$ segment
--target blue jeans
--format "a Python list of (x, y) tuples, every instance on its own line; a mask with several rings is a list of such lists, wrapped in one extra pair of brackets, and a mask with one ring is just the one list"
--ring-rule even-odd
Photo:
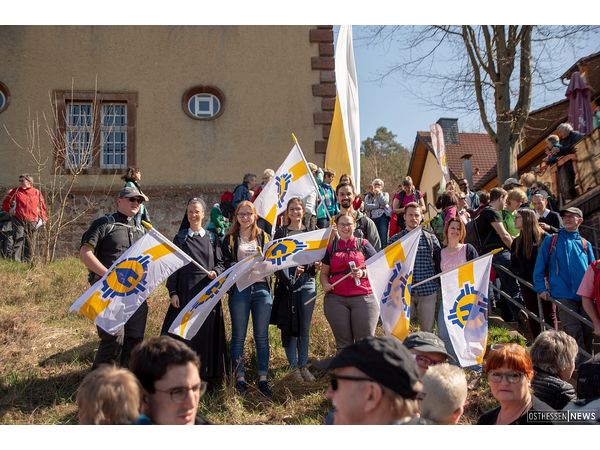
[(308, 357), (310, 330), (310, 325), (313, 313), (315, 301), (310, 302), (308, 305), (303, 305), (306, 301), (314, 297), (316, 292), (315, 283), (315, 279), (311, 277), (297, 289), (293, 292), (296, 297), (297, 295), (300, 305), (299, 315), (300, 323), (299, 337), (294, 336), (290, 337), (289, 345), (284, 348), (288, 362), (292, 368), (305, 367), (308, 362)]
[(244, 346), (250, 314), (252, 314), (253, 334), (255, 342), (258, 367), (258, 376), (267, 375), (269, 364), (269, 348), (268, 331), (273, 299), (266, 283), (260, 282), (252, 285), (240, 292), (235, 285), (229, 295), (229, 308), (232, 324), (231, 355), (234, 371), (237, 377), (244, 377), (245, 373), (243, 357)]
[(374, 224), (375, 223), (381, 242), (381, 248), (387, 247), (388, 243), (388, 231), (390, 219), (387, 215), (383, 214), (383, 215), (377, 218), (373, 219)]

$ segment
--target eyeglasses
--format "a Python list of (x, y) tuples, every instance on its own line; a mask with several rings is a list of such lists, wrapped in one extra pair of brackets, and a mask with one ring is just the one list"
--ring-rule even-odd
[(248, 218), (253, 216), (255, 214), (251, 213), (247, 213), (243, 214), (238, 212), (237, 217), (242, 218)]
[(345, 376), (341, 375), (331, 374), (330, 377), (330, 383), (331, 389), (336, 392), (339, 386), (338, 380), (357, 381), (367, 381), (376, 382), (372, 378), (355, 376)]
[(439, 364), (444, 361), (436, 361), (424, 355), (418, 354), (413, 354), (413, 358), (414, 357), (417, 364), (425, 366), (433, 366)]
[(522, 378), (524, 374), (521, 372), (505, 372), (507, 373), (493, 371), (488, 373), (488, 380), (494, 383), (501, 383), (502, 379), (506, 379), (507, 383), (514, 384), (519, 383)]
[(208, 383), (203, 380), (201, 383), (194, 386), (188, 388), (184, 387), (176, 387), (171, 389), (165, 390), (155, 389), (155, 391), (163, 393), (168, 393), (174, 403), (182, 403), (187, 397), (188, 393), (190, 390), (196, 395), (202, 397), (206, 391)]
[(339, 223), (337, 224), (338, 228), (348, 228), (353, 227), (356, 225), (353, 223)]
[(132, 203), (136, 202), (134, 203), (142, 204), (144, 200), (142, 198), (136, 197), (131, 197), (127, 199)]

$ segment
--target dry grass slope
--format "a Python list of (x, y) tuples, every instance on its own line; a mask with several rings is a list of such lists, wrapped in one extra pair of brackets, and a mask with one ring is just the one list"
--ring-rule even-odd
[[(69, 306), (87, 288), (86, 271), (77, 259), (67, 258), (45, 266), (32, 267), (0, 259), (0, 285), (4, 287), (0, 293), (0, 424), (76, 424), (76, 407), (74, 401), (77, 387), (89, 370), (97, 345), (96, 329), (86, 318), (68, 313)], [(200, 412), (215, 424), (321, 424), (330, 406), (325, 396), (327, 377), (320, 372), (315, 383), (296, 383), (289, 379), (289, 372), (278, 329), (271, 327), (270, 339), (271, 351), (271, 376), (274, 392), (273, 399), (266, 399), (254, 388), (243, 399), (236, 395), (232, 380), (227, 380), (223, 387), (206, 395), (202, 400)], [(322, 300), (318, 299), (312, 324), (310, 357), (319, 359), (334, 354), (335, 346), (331, 332), (322, 311)], [(150, 313), (145, 336), (158, 335), (167, 306), (167, 291), (160, 287), (149, 298)], [(466, 422), (471, 422), (492, 405), (485, 381), (481, 380), (470, 394)], [(248, 333), (246, 352), (248, 360), (248, 377), (251, 384), (256, 378), (252, 334)], [(504, 329), (491, 329), (490, 342), (514, 340)]]

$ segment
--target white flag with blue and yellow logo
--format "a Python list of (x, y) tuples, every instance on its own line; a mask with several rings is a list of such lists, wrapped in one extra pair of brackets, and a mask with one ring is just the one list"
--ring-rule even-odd
[(150, 229), (146, 234), (137, 241), (115, 261), (106, 274), (86, 291), (70, 308), (69, 312), (77, 312), (95, 322), (95, 324), (110, 334), (116, 334), (156, 287), (160, 285), (170, 274), (191, 262), (190, 257), (154, 229)]
[(239, 278), (236, 284), (240, 291), (245, 289), (252, 284), (261, 280), (279, 270), (296, 266), (310, 264), (323, 259), (333, 228), (329, 228), (316, 230), (282, 238), (271, 241), (264, 247), (263, 256), (249, 272)]
[(414, 263), (422, 231), (420, 226), (408, 233), (397, 241), (380, 251), (365, 262), (368, 276), (374, 295), (379, 303), (381, 320), (386, 334), (404, 340), (409, 333), (411, 300), (411, 291)]
[(488, 294), (490, 271), (493, 255), (490, 254), (467, 263), (441, 276), (441, 281), (444, 317), (451, 342), (462, 368), (478, 364), (482, 364), (487, 342), (488, 328)]
[(261, 258), (261, 254), (255, 254), (247, 257), (229, 268), (215, 279), (203, 290), (199, 293), (191, 300), (187, 304), (180, 312), (169, 329), (169, 332), (187, 340), (191, 340), (196, 334), (210, 313), (223, 296), (234, 284), (240, 275), (244, 274)]
[(296, 197), (303, 199), (310, 195), (316, 190), (315, 185), (312, 179), (312, 175), (308, 167), (299, 145), (295, 144), (283, 163), (278, 169), (273, 177), (262, 190), (254, 202), (255, 207), (259, 216), (263, 218), (272, 225), (273, 229), (278, 215), (286, 209), (287, 203), (291, 198)]

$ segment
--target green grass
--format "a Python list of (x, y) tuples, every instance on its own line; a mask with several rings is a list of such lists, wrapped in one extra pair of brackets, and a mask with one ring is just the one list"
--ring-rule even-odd
[[(0, 284), (5, 287), (0, 293), (0, 424), (76, 424), (76, 406), (74, 402), (77, 387), (90, 368), (98, 343), (95, 327), (88, 319), (67, 312), (70, 306), (87, 288), (87, 272), (76, 258), (66, 258), (47, 265), (31, 266), (0, 260)], [(271, 327), (269, 340), (271, 349), (270, 376), (274, 392), (273, 399), (266, 399), (253, 387), (243, 399), (236, 395), (232, 380), (228, 379), (221, 388), (206, 395), (201, 401), (200, 412), (212, 422), (218, 424), (321, 424), (330, 406), (325, 396), (327, 378), (324, 373), (317, 373), (316, 383), (293, 383), (289, 378), (290, 372), (277, 328)], [(315, 306), (311, 334), (310, 359), (320, 359), (335, 353), (335, 344), (331, 331), (323, 313), (323, 300), (319, 297)], [(167, 291), (161, 287), (150, 296), (146, 337), (158, 335), (168, 304)], [(464, 422), (469, 424), (493, 404), (486, 382), (482, 377), (471, 392)], [(245, 349), (248, 379), (251, 383), (256, 380), (256, 358), (251, 330), (249, 330)], [(488, 343), (521, 341), (506, 329), (491, 326)], [(230, 335), (229, 314), (225, 312), (228, 339)], [(379, 326), (376, 334), (384, 334)]]

